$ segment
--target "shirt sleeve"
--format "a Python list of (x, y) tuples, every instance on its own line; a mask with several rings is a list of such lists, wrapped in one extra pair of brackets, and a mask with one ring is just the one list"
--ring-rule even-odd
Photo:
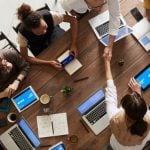
[(20, 46), (21, 47), (27, 47), (28, 40), (19, 32), (18, 31), (18, 35), (17, 39), (18, 43)]
[(109, 21), (110, 19), (109, 28), (109, 34), (112, 35), (116, 36), (118, 34), (120, 23), (120, 7), (119, 0), (108, 0), (107, 3), (108, 1), (109, 16), (110, 16)]
[(116, 86), (114, 84), (113, 80), (107, 80), (107, 84), (105, 96), (106, 106), (106, 108), (108, 115), (110, 121), (111, 119), (119, 110), (117, 107), (117, 95)]
[(52, 15), (53, 20), (54, 24), (54, 26), (55, 26), (63, 22), (64, 18), (64, 14), (63, 14), (59, 12), (50, 11), (50, 12)]

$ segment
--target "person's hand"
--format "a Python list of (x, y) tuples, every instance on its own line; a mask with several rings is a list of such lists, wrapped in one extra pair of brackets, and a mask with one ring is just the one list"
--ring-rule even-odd
[(50, 61), (50, 65), (55, 68), (59, 70), (62, 70), (63, 69), (61, 64), (59, 62), (55, 61)]
[(112, 57), (112, 48), (107, 46), (108, 47), (105, 47), (103, 55), (104, 58), (106, 56), (110, 58)]
[(78, 57), (78, 51), (76, 47), (74, 46), (72, 46), (70, 50), (70, 53), (68, 54), (75, 56), (73, 57)]
[(110, 63), (112, 56), (112, 52), (111, 51), (113, 50), (108, 47), (105, 47), (104, 51), (103, 56), (105, 60), (105, 61), (109, 61)]
[(132, 77), (129, 82), (128, 85), (133, 92), (136, 92), (140, 94), (141, 96), (141, 88), (139, 83), (137, 83), (137, 81)]

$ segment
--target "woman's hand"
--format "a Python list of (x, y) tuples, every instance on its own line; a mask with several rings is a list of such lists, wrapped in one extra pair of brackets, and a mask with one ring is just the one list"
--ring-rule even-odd
[(73, 46), (72, 46), (70, 50), (70, 55), (73, 55), (74, 57), (78, 57), (78, 52), (77, 47)]
[(50, 61), (49, 65), (50, 63), (50, 65), (58, 70), (62, 70), (63, 69), (61, 64), (59, 62), (55, 61)]
[(141, 96), (141, 87), (139, 83), (137, 83), (137, 81), (132, 77), (129, 82), (128, 85), (133, 92), (136, 92), (140, 94)]

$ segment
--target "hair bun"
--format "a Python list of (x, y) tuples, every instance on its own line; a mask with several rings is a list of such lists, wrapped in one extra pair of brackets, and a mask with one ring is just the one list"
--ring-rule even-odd
[(18, 19), (23, 20), (32, 12), (31, 7), (27, 4), (24, 3), (17, 9)]

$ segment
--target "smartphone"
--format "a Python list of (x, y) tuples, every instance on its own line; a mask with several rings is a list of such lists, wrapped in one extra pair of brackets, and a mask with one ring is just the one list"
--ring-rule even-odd
[(66, 149), (62, 141), (58, 143), (49, 148), (48, 150), (66, 150)]
[(68, 57), (64, 59), (61, 63), (63, 67), (67, 65), (69, 63), (74, 59), (74, 56), (73, 55), (69, 55)]
[(142, 18), (143, 20), (143, 17), (141, 13), (140, 12), (137, 7), (134, 8), (130, 10), (132, 11), (130, 11), (133, 16), (138, 23)]

